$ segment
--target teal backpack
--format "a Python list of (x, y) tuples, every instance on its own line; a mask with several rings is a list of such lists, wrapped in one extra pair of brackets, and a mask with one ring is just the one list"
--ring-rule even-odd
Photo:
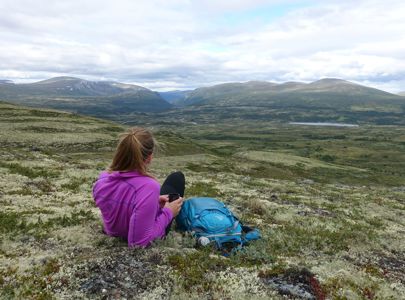
[(176, 219), (177, 228), (182, 231), (191, 232), (194, 237), (198, 240), (201, 245), (214, 244), (217, 249), (222, 251), (223, 255), (228, 255), (236, 250), (240, 249), (250, 241), (259, 239), (260, 235), (259, 231), (243, 225), (226, 206), (225, 204), (213, 198), (201, 197), (188, 199), (183, 203), (182, 208)]

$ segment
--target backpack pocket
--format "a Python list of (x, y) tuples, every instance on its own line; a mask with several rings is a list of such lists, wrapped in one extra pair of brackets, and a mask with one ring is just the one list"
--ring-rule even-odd
[(228, 212), (220, 209), (207, 209), (196, 215), (195, 216), (191, 226), (193, 231), (197, 232), (204, 232), (205, 235), (218, 234), (220, 233), (225, 234), (232, 232), (237, 225), (238, 221), (233, 218)]

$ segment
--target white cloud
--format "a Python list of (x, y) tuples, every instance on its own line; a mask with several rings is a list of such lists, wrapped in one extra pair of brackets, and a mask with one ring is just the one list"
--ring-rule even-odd
[[(45, 1), (0, 0), (0, 76), (18, 81), (33, 79), (41, 79), (57, 75), (71, 75), (94, 79), (111, 79), (140, 84), (154, 89), (187, 88), (227, 81), (263, 80), (276, 81), (310, 81), (325, 77), (338, 77), (378, 87), (385, 87), (392, 91), (404, 90), (405, 58), (405, 7), (404, 1), (323, 1), (315, 2), (291, 1), (239, 0), (235, 1), (217, 0), (194, 1), (188, 0), (162, 1), (96, 0)], [(273, 18), (273, 11), (282, 9), (283, 13)], [(226, 17), (233, 14), (235, 18), (229, 24)], [(238, 17), (244, 18), (238, 23)]]

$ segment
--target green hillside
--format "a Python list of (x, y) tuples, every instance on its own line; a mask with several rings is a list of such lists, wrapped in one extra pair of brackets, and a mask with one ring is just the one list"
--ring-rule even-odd
[(118, 94), (136, 92), (141, 90), (146, 91), (148, 90), (140, 86), (109, 81), (91, 81), (73, 77), (68, 77), (64, 76), (62, 77), (56, 77), (41, 81), (32, 83), (21, 84), (9, 83), (6, 82), (0, 85), (0, 92), (2, 97), (4, 97), (15, 100), (25, 97), (38, 96), (67, 97), (84, 96), (109, 96)]
[(214, 115), (219, 119), (228, 116), (234, 118), (272, 120), (285, 122), (294, 121), (307, 121), (318, 122), (331, 121), (353, 123), (392, 124), (405, 124), (405, 101), (403, 97), (338, 79), (323, 79), (309, 84), (290, 82), (279, 84), (263, 82), (231, 83), (196, 89), (182, 100), (177, 101), (177, 105), (184, 108), (183, 115), (188, 117), (191, 110), (193, 117), (208, 113)]
[(155, 112), (164, 111), (169, 109), (173, 106), (167, 102), (156, 93), (139, 86), (108, 81), (90, 81), (72, 77), (56, 77), (46, 80), (28, 84), (0, 83), (0, 99), (4, 101), (35, 107), (50, 108), (65, 110), (78, 113), (109, 118), (115, 115), (126, 114), (137, 112)]
[(257, 82), (253, 81), (244, 83), (235, 83), (223, 84), (210, 87), (196, 89), (191, 93), (182, 101), (177, 103), (180, 105), (206, 105), (210, 104), (223, 105), (249, 105), (272, 106), (324, 107), (328, 108), (332, 107), (347, 108), (353, 105), (375, 104), (379, 103), (384, 104), (389, 104), (402, 99), (396, 95), (375, 89), (359, 85), (346, 81), (338, 79), (323, 79), (309, 84), (290, 82), (278, 84), (267, 82)]
[(137, 119), (140, 125), (149, 123), (162, 147), (152, 163), (152, 171), (160, 182), (173, 170), (182, 170), (186, 176), (186, 197), (199, 196), (217, 197), (227, 203), (244, 223), (260, 228), (263, 238), (230, 258), (224, 258), (211, 248), (195, 248), (195, 241), (189, 236), (172, 231), (166, 240), (156, 242), (149, 249), (128, 249), (125, 242), (102, 234), (100, 214), (91, 197), (92, 184), (111, 159), (118, 133), (126, 128), (108, 121), (52, 110), (36, 109), (0, 102), (0, 299), (94, 298), (99, 299), (131, 298), (148, 299), (369, 299), (400, 299), (405, 293), (405, 245), (403, 241), (405, 198), (405, 128), (400, 126), (362, 126), (355, 128), (310, 127), (239, 119), (227, 124), (212, 121), (202, 124), (192, 124), (179, 118), (160, 124), (154, 115), (140, 114)]

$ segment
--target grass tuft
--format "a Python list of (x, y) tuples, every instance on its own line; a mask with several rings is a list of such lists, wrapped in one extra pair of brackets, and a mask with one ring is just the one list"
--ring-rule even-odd
[(31, 179), (37, 178), (38, 177), (49, 178), (56, 177), (60, 175), (60, 171), (39, 167), (34, 168), (22, 166), (21, 164), (15, 163), (10, 163), (0, 162), (0, 167), (7, 168), (8, 168), (9, 172), (15, 174), (19, 174), (27, 177)]

